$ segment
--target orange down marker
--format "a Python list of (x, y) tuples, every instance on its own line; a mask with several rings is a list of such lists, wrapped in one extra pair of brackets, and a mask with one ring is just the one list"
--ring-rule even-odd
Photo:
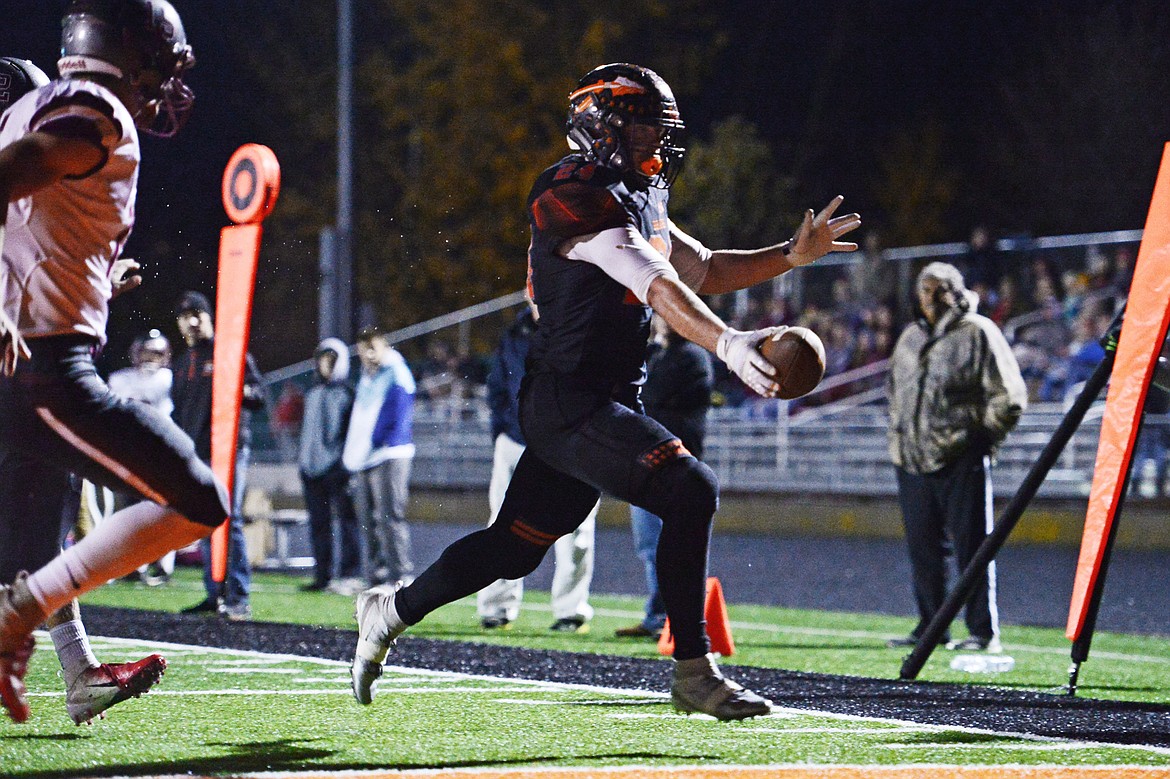
[(1166, 144), (1137, 258), (1107, 395), (1081, 547), (1065, 636), (1076, 642), (1084, 628), (1095, 583), (1098, 576), (1134, 446), (1139, 421), (1156, 361), (1170, 317), (1170, 156), (1170, 144)]
[[(216, 327), (213, 360), (211, 455), (211, 468), (232, 495), (240, 411), (243, 393), (245, 358), (249, 337), (254, 288), (262, 230), (261, 222), (273, 209), (279, 192), (280, 168), (274, 153), (268, 147), (257, 144), (245, 144), (234, 153), (227, 166), (223, 181), (223, 203), (228, 216), (235, 224), (222, 229), (217, 280)], [(211, 537), (212, 579), (222, 583), (226, 576), (228, 549), (228, 524), (226, 520)]]

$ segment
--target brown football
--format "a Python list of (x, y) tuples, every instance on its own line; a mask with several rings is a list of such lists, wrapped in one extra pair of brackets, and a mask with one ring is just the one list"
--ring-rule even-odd
[(802, 327), (791, 327), (778, 334), (762, 340), (758, 346), (759, 351), (774, 368), (780, 389), (778, 396), (783, 399), (795, 399), (812, 391), (823, 378), (825, 370), (825, 352), (821, 340), (812, 330)]

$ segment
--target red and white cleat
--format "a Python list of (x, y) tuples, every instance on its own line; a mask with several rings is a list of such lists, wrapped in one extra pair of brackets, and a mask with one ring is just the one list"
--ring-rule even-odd
[(35, 648), (35, 642), (31, 635), (34, 629), (43, 621), (45, 614), (33, 597), (27, 585), (28, 573), (21, 571), (11, 585), (0, 585), (0, 701), (16, 723), (26, 722), (30, 714), (24, 682), (29, 660)]
[(29, 660), (35, 648), (35, 641), (30, 634), (23, 643), (10, 652), (0, 652), (0, 700), (11, 718), (17, 723), (23, 723), (29, 718), (30, 712), (24, 682)]
[(156, 653), (136, 662), (117, 664), (104, 664), (88, 669), (78, 676), (68, 687), (66, 703), (69, 715), (76, 725), (91, 723), (94, 718), (104, 718), (107, 709), (130, 698), (135, 698), (147, 692), (161, 680), (167, 666), (166, 659)]

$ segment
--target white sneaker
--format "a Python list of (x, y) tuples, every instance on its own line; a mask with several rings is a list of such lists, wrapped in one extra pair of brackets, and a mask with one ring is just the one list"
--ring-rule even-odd
[(751, 717), (767, 715), (771, 712), (771, 702), (723, 676), (714, 662), (713, 655), (709, 654), (702, 657), (676, 662), (671, 690), (672, 702), (676, 710), (686, 713), (696, 712), (707, 714), (721, 720), (739, 720)]
[(330, 592), (348, 597), (353, 597), (365, 589), (365, 583), (363, 579), (356, 577), (344, 577), (346, 578), (335, 579), (327, 585), (326, 589)]
[(985, 639), (974, 637), (969, 637), (965, 639), (951, 641), (946, 644), (947, 650), (975, 652), (985, 652), (991, 654), (998, 654), (1002, 653), (1002, 646), (998, 636), (993, 636), (989, 639)]
[(357, 595), (355, 615), (358, 626), (358, 639), (351, 671), (351, 685), (355, 698), (360, 704), (367, 705), (372, 702), (376, 689), (376, 683), (383, 673), (383, 663), (390, 647), (407, 626), (397, 613), (394, 601), (395, 595), (402, 586), (400, 582), (376, 586)]

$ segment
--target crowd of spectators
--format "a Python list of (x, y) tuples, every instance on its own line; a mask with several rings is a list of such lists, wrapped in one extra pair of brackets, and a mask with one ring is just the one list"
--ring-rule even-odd
[[(780, 325), (805, 326), (820, 335), (826, 350), (826, 379), (852, 371), (852, 380), (822, 383), (822, 389), (788, 406), (790, 414), (850, 397), (872, 400), (882, 393), (886, 375), (882, 367), (901, 331), (916, 314), (909, 296), (911, 282), (922, 265), (936, 258), (956, 264), (979, 299), (978, 311), (998, 323), (1010, 343), (1028, 387), (1030, 403), (1068, 404), (1105, 355), (1100, 342), (1127, 295), (1136, 254), (1136, 244), (1126, 243), (1037, 250), (1026, 240), (993, 242), (986, 230), (976, 229), (963, 253), (907, 260), (884, 258), (872, 237), (850, 263), (805, 269), (799, 286), (786, 289), (764, 285), (749, 292), (712, 299), (712, 306), (731, 326), (744, 330)], [(418, 399), (430, 412), (464, 416), (477, 413), (471, 399), (484, 397), (487, 355), (457, 348), (440, 333), (406, 354), (418, 381)], [(1148, 415), (1137, 456), (1139, 478), (1143, 462), (1158, 495), (1170, 468), (1170, 414)], [(713, 405), (738, 408), (746, 418), (773, 418), (781, 407), (777, 402), (757, 397), (717, 361)], [(284, 389), (269, 421), (276, 441), (288, 440), (298, 431), (301, 393), (293, 385)]]
[[(975, 230), (964, 254), (943, 258), (959, 267), (971, 289), (979, 295), (979, 311), (1003, 329), (1021, 366), (1032, 402), (1066, 402), (1105, 355), (1099, 343), (1127, 294), (1133, 271), (1134, 247), (1128, 244), (1106, 247), (1094, 245), (1064, 253), (998, 249), (984, 229)], [(898, 274), (897, 261), (884, 263), (884, 272), (874, 272), (880, 255), (871, 248), (855, 264), (824, 269), (818, 283), (805, 285), (803, 303), (797, 307), (785, 294), (763, 299), (749, 298), (742, 310), (723, 311), (731, 325), (743, 330), (775, 325), (807, 326), (821, 336), (826, 351), (826, 377), (832, 377), (888, 359), (899, 331), (917, 314), (897, 295), (896, 279), (912, 278), (926, 259), (918, 260), (909, 273)], [(882, 376), (874, 373), (820, 392), (804, 401), (805, 406), (823, 404), (880, 385)], [(732, 377), (722, 376), (717, 387), (729, 405), (754, 402), (752, 394)]]
[[(979, 311), (1003, 328), (1027, 383), (1031, 402), (1067, 402), (1105, 354), (1099, 343), (1129, 289), (1136, 246), (1124, 244), (1038, 251), (1029, 248), (1027, 240), (1014, 242), (1019, 248), (1002, 248), (1010, 242), (995, 242), (985, 228), (975, 228), (963, 254), (907, 260), (884, 259), (872, 234), (852, 263), (805, 269), (799, 293), (767, 287), (714, 299), (711, 306), (734, 328), (746, 330), (778, 325), (809, 327), (821, 337), (826, 351), (826, 378), (857, 370), (855, 380), (834, 384), (796, 403), (792, 409), (820, 405), (882, 387), (885, 375), (879, 368), (859, 371), (887, 359), (901, 330), (916, 314), (901, 283), (913, 278), (922, 264), (941, 258), (958, 266), (971, 289), (979, 294)], [(432, 337), (411, 364), (419, 382), (419, 399), (458, 413), (467, 411), (466, 399), (484, 396), (486, 355), (462, 354), (446, 338)], [(718, 363), (714, 399), (716, 405), (740, 407), (750, 416), (776, 414), (776, 402), (760, 399)], [(283, 418), (277, 424), (281, 431), (290, 426)]]

